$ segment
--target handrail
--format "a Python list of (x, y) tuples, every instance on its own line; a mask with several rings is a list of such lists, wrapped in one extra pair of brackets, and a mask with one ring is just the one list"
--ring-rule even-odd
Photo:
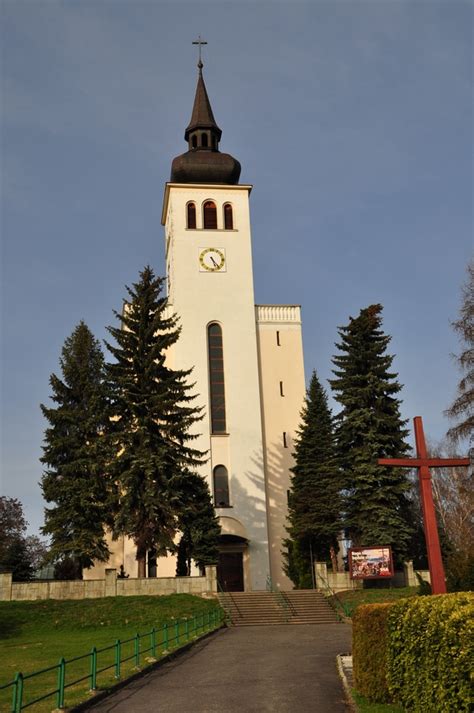
[(241, 612), (239, 608), (237, 603), (233, 597), (231, 592), (223, 589), (219, 582), (217, 582), (218, 591), (223, 597), (225, 607), (225, 602), (227, 596), (230, 600), (231, 604), (227, 613), (231, 623), (232, 623), (232, 607), (234, 607), (237, 612), (239, 616), (241, 616)]
[(291, 615), (289, 611), (289, 603), (282, 593), (279, 589), (274, 587), (271, 577), (268, 574), (266, 582), (266, 589), (276, 595), (277, 604), (283, 609), (284, 616), (286, 621), (288, 621)]
[[(196, 614), (190, 619), (185, 618), (165, 623), (159, 628), (154, 628), (143, 634), (138, 633), (125, 640), (117, 640), (112, 644), (99, 649), (94, 646), (90, 652), (70, 659), (60, 658), (58, 664), (27, 674), (17, 672), (13, 680), (0, 686), (0, 691), (12, 688), (11, 713), (19, 713), (32, 705), (48, 698), (55, 697), (57, 710), (65, 707), (65, 693), (68, 688), (84, 681), (89, 681), (89, 689), (94, 692), (97, 688), (97, 679), (100, 674), (113, 668), (115, 679), (121, 679), (121, 664), (133, 660), (135, 667), (139, 667), (144, 655), (150, 653), (147, 663), (156, 661), (169, 653), (170, 648), (177, 649), (185, 645), (191, 638), (196, 638), (222, 625), (224, 611), (221, 607), (209, 611)], [(37, 676), (57, 670), (57, 684), (55, 688), (32, 700), (24, 703), (25, 682)], [(66, 680), (67, 665), (85, 659), (90, 659), (86, 674), (72, 680)], [(100, 665), (99, 655), (113, 650), (113, 662), (108, 665)], [(123, 646), (132, 643), (130, 655), (124, 657)], [(145, 637), (149, 645), (143, 648), (142, 641)], [(161, 630), (161, 636), (157, 637)]]
[(318, 571), (317, 577), (317, 581), (321, 580), (326, 591), (326, 596), (332, 596), (337, 605), (333, 609), (340, 620), (341, 616), (337, 609), (338, 606), (342, 611), (345, 618), (350, 618), (350, 608), (345, 605), (339, 598), (337, 592), (331, 588), (327, 579), (322, 575)]

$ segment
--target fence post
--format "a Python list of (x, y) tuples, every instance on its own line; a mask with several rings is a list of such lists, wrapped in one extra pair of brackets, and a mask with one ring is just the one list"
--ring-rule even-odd
[(163, 626), (163, 646), (164, 650), (168, 651), (168, 625), (166, 622)]
[(175, 623), (175, 636), (176, 646), (178, 646), (179, 642), (179, 621), (178, 619)]
[(121, 641), (118, 639), (115, 644), (115, 677), (116, 679), (120, 679), (121, 671)]
[(185, 621), (185, 635), (186, 641), (189, 641), (189, 624), (187, 618)]
[(59, 661), (58, 666), (58, 679), (57, 702), (57, 708), (60, 709), (64, 708), (64, 696), (65, 674), (66, 662), (63, 656)]
[(138, 632), (137, 633), (135, 637), (134, 646), (135, 665), (138, 669), (140, 662), (140, 636)]
[(23, 673), (19, 672), (15, 674), (14, 683), (12, 705), (12, 709), (13, 713), (21, 713), (22, 706), (23, 690)]
[(93, 647), (90, 656), (91, 656), (90, 675), (90, 690), (92, 691), (96, 690), (97, 684), (97, 651), (96, 647)]
[(153, 658), (156, 658), (156, 631), (155, 627), (153, 627), (151, 633), (151, 654)]

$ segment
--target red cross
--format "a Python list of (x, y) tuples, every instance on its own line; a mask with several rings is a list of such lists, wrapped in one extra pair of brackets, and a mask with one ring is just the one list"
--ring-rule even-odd
[(422, 417), (414, 417), (414, 425), (417, 457), (412, 459), (408, 458), (382, 458), (377, 460), (380, 465), (387, 465), (400, 467), (417, 468), (419, 478), (424, 528), (431, 581), (432, 594), (446, 593), (446, 584), (440, 546), (431, 483), (430, 467), (469, 466), (470, 462), (469, 458), (428, 458), (423, 428)]

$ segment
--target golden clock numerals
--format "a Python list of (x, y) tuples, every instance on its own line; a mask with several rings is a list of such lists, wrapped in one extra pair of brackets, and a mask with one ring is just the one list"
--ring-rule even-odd
[(223, 248), (204, 248), (200, 250), (199, 255), (200, 271), (206, 271), (210, 272), (225, 271), (225, 253)]

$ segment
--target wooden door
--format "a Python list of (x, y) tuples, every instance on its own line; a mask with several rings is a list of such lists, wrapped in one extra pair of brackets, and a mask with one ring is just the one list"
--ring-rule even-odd
[(244, 591), (243, 562), (243, 552), (220, 552), (218, 561), (217, 572), (218, 582), (222, 590), (227, 591)]

